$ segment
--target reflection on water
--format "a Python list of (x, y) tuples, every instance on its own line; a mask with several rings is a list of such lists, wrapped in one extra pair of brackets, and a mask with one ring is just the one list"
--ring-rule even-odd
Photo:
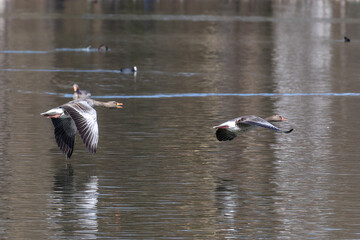
[(96, 48), (91, 48), (91, 46), (84, 48), (57, 48), (53, 51), (47, 51), (29, 50), (0, 50), (0, 53), (17, 54), (43, 54), (54, 53), (54, 51), (62, 52), (60, 51), (67, 52), (96, 52), (100, 51)]
[[(360, 96), (360, 93), (180, 93), (176, 94), (164, 94), (142, 95), (121, 95), (99, 96), (92, 96), (92, 98), (99, 99), (109, 99), (120, 98), (124, 99), (149, 98), (185, 98), (192, 97), (190, 98), (207, 97), (224, 97), (228, 96), (247, 97), (253, 97), (257, 96), (266, 97), (279, 97), (284, 96), (288, 97), (315, 96), (343, 96), (341, 97), (354, 96), (352, 97)], [(61, 96), (65, 98), (71, 98), (72, 94), (61, 93), (49, 92), (39, 93), (28, 91), (22, 91), (17, 91), (26, 94), (37, 94), (56, 95)]]
[(16, 54), (41, 54), (50, 53), (47, 51), (40, 51), (24, 50), (1, 50), (0, 53), (5, 53), (14, 54), (18, 53)]
[[(281, 193), (281, 198), (277, 199), (276, 205), (281, 206), (277, 211), (280, 222), (286, 222), (286, 226), (294, 230), (293, 235), (310, 237), (315, 234), (327, 238), (328, 219), (332, 212), (324, 212), (322, 209), (331, 207), (327, 184), (329, 175), (332, 171), (329, 167), (333, 154), (331, 145), (324, 143), (324, 139), (330, 139), (332, 115), (331, 108), (334, 98), (317, 98), (316, 100), (304, 99), (294, 106), (293, 102), (283, 99), (279, 99), (276, 109), (289, 109), (294, 115), (290, 117), (304, 118), (300, 115), (311, 116), (311, 124), (307, 125), (306, 129), (309, 133), (298, 139), (302, 144), (301, 148), (310, 149), (312, 151), (304, 151), (302, 155), (295, 159), (290, 157), (293, 153), (289, 153), (288, 149), (277, 149), (277, 153), (279, 164), (278, 168), (279, 172), (275, 181), (278, 185), (277, 192)], [(293, 88), (293, 84), (306, 93), (320, 88), (324, 93), (334, 90), (329, 82), (331, 78), (333, 55), (332, 42), (316, 41), (310, 41), (305, 45), (297, 41), (293, 41), (300, 46), (290, 46), (284, 43), (290, 40), (283, 38), (289, 30), (289, 26), (285, 24), (278, 24), (275, 31), (278, 38), (274, 51), (277, 59), (275, 70), (277, 74), (277, 85), (282, 92)], [(317, 39), (330, 39), (333, 25), (329, 23), (316, 23), (306, 26), (309, 35)], [(331, 2), (320, 1), (315, 3), (310, 16), (317, 18), (332, 18)], [(302, 37), (302, 30), (292, 33), (292, 38)], [(305, 54), (301, 55), (297, 54), (300, 47)], [(306, 229), (310, 229), (310, 233), (299, 234)], [(299, 226), (299, 219), (306, 220), (303, 224)], [(292, 199), (292, 203), (283, 201), (285, 199)], [(304, 62), (308, 63), (311, 68), (307, 67)], [(301, 173), (307, 172), (306, 177)], [(307, 212), (313, 212), (309, 216)]]
[(74, 231), (79, 232), (84, 238), (89, 239), (96, 238), (96, 234), (98, 231), (97, 207), (98, 199), (98, 176), (90, 176), (87, 182), (78, 184), (73, 181), (75, 181), (74, 176), (69, 175), (68, 169), (59, 169), (59, 171), (54, 177), (54, 194), (52, 197), (51, 205), (54, 206), (54, 210), (51, 214), (52, 222), (57, 225), (57, 228), (61, 228), (63, 232)]
[[(359, 38), (358, 19), (360, 4), (355, 1), (175, 1), (40, 1), (35, 4), (18, 1), (0, 1), (0, 63), (0, 131), (0, 239), (86, 239), (99, 238), (122, 239), (281, 239), (357, 239), (359, 234), (359, 152), (357, 144), (360, 140), (358, 101), (359, 96), (358, 71)], [(38, 114), (72, 99), (72, 83), (77, 83), (97, 98), (110, 98), (125, 103), (121, 111), (97, 110), (100, 130), (99, 148), (96, 154), (90, 155), (85, 148), (78, 147), (70, 162), (60, 153), (53, 136), (53, 126)], [(230, 142), (217, 142), (212, 126), (238, 116), (252, 114), (265, 117), (276, 113), (285, 116), (289, 121), (277, 125), (282, 128), (295, 128), (291, 134), (279, 134), (263, 129), (247, 133)], [(140, 69), (136, 75), (119, 73), (121, 68), (136, 66)], [(85, 46), (97, 46), (103, 43), (111, 47), (111, 51), (101, 52)], [(353, 40), (349, 44), (342, 41), (345, 34)], [(74, 146), (82, 146), (79, 136)], [(69, 163), (74, 171), (69, 172)]]

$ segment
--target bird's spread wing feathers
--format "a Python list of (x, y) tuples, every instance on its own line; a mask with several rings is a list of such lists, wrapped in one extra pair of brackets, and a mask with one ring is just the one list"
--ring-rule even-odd
[(288, 130), (290, 131), (285, 131), (278, 128), (267, 121), (259, 117), (253, 120), (248, 120), (240, 122), (239, 124), (247, 124), (255, 126), (257, 126), (270, 129), (276, 131), (286, 133), (290, 133), (293, 129)]
[(67, 158), (70, 158), (74, 149), (74, 142), (76, 133), (76, 129), (75, 122), (70, 118), (51, 118), (52, 122), (54, 126), (54, 133), (57, 144), (62, 152), (66, 155)]
[(97, 114), (94, 108), (93, 108), (85, 101), (75, 101), (68, 103), (61, 106), (72, 118), (86, 147), (91, 153), (95, 153), (97, 148), (98, 141), (99, 135), (97, 119)]

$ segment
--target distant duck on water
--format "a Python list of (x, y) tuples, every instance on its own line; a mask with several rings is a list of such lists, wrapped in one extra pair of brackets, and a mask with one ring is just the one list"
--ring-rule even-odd
[(350, 38), (349, 38), (345, 36), (344, 37), (344, 42), (350, 42), (351, 41)]
[(101, 44), (100, 46), (99, 44), (98, 51), (103, 52), (111, 50), (110, 49), (107, 45), (103, 44)]
[(137, 67), (135, 66), (131, 68), (121, 68), (120, 71), (121, 73), (128, 74), (136, 73), (137, 71)]
[(216, 136), (219, 141), (228, 141), (232, 140), (240, 133), (244, 132), (260, 127), (267, 128), (276, 131), (284, 133), (289, 133), (293, 131), (293, 129), (286, 131), (280, 129), (271, 124), (270, 122), (277, 122), (286, 121), (286, 119), (279, 115), (275, 115), (268, 117), (264, 119), (260, 117), (254, 115), (250, 115), (246, 116), (243, 116), (230, 120), (219, 125), (212, 127), (216, 129)]

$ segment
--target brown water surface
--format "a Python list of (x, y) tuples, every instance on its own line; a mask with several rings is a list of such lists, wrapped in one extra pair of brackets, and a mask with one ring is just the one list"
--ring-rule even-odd
[[(0, 239), (310, 239), (360, 239), (360, 127), (360, 86), (359, 82), (360, 34), (359, 3), (355, 1), (168, 1), (35, 1), (0, 1)], [(113, 99), (124, 103), (124, 110), (97, 110), (100, 131), (99, 148), (95, 155), (88, 153), (78, 136), (72, 160), (66, 160), (55, 143), (51, 121), (42, 117), (40, 113), (71, 100), (73, 82), (87, 89), (99, 100)], [(283, 115), (289, 121), (276, 125), (283, 129), (295, 128), (291, 134), (283, 134), (264, 129), (258, 129), (242, 135), (230, 142), (217, 142), (212, 126), (242, 115), (254, 114), (265, 117), (277, 113)], [(119, 68), (137, 66), (140, 71), (135, 75), (120, 74)], [(112, 51), (98, 52), (95, 48), (102, 43), (108, 44)], [(72, 163), (73, 176), (66, 169), (66, 163)], [(345, 34), (353, 40), (349, 44), (342, 41)]]

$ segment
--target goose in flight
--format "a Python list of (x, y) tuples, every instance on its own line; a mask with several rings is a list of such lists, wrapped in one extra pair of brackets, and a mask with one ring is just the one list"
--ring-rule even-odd
[(47, 118), (51, 118), (54, 128), (55, 139), (61, 151), (65, 154), (67, 159), (69, 159), (73, 153), (75, 137), (77, 130), (79, 133), (81, 138), (89, 152), (95, 153), (97, 148), (99, 135), (96, 110), (92, 107), (99, 106), (109, 108), (122, 108), (123, 104), (113, 101), (105, 102), (101, 102), (88, 98), (74, 100), (43, 113), (40, 114)]
[(286, 119), (279, 115), (275, 115), (268, 117), (264, 119), (260, 117), (253, 115), (246, 116), (242, 116), (228, 121), (219, 125), (212, 127), (216, 129), (216, 136), (219, 141), (228, 141), (232, 140), (240, 133), (251, 130), (258, 127), (261, 127), (284, 133), (289, 133), (293, 131), (293, 129), (286, 131), (280, 129), (271, 124), (270, 122), (277, 122), (286, 121)]

